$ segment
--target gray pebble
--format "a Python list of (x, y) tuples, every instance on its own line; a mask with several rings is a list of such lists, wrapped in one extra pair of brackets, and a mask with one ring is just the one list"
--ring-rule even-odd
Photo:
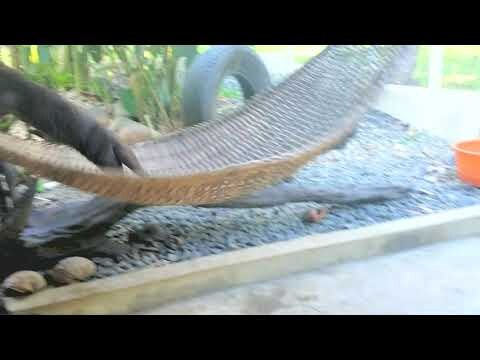
[[(125, 217), (108, 231), (107, 235), (126, 242), (128, 232), (149, 223), (157, 224), (168, 239), (176, 236), (184, 242), (152, 240), (143, 245), (145, 249), (135, 244), (129, 244), (132, 250), (128, 256), (117, 257), (118, 264), (111, 259), (98, 257), (92, 260), (99, 266), (97, 277), (105, 277), (143, 267), (180, 261), (230, 251), (293, 239), (307, 235), (361, 227), (383, 222), (476, 204), (480, 204), (480, 190), (462, 183), (456, 178), (454, 157), (447, 142), (419, 130), (412, 136), (409, 129), (397, 120), (376, 111), (371, 111), (360, 121), (357, 131), (344, 148), (327, 153), (299, 171), (291, 181), (298, 183), (314, 184), (331, 189), (346, 189), (362, 185), (400, 185), (409, 184), (423, 190), (399, 200), (351, 206), (336, 206), (331, 209), (328, 216), (318, 223), (307, 226), (302, 222), (302, 214), (309, 209), (317, 207), (317, 204), (290, 204), (263, 209), (205, 209), (192, 207), (164, 206), (142, 208)], [(75, 191), (65, 187), (70, 197), (74, 198)], [(57, 187), (53, 195), (60, 197)]]
[(179, 256), (177, 254), (171, 253), (169, 255), (168, 253), (167, 259), (170, 261), (174, 262), (178, 260), (179, 260)]

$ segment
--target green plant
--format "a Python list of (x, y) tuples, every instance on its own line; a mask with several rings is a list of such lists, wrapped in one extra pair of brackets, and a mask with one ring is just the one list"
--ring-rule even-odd
[[(130, 116), (155, 129), (167, 124), (173, 125), (174, 120), (181, 117), (180, 99), (183, 67), (188, 65), (197, 53), (197, 45), (14, 45), (1, 48), (0, 57), (8, 58), (6, 63), (24, 72), (27, 78), (54, 89), (74, 89), (80, 93), (90, 92), (106, 103), (112, 103), (118, 98)], [(116, 80), (125, 79), (119, 86)]]
[(27, 78), (51, 88), (60, 88), (67, 89), (73, 87), (73, 74), (56, 66), (56, 59), (58, 50), (58, 46), (46, 45), (11, 45), (8, 47), (10, 54), (7, 63), (15, 68), (22, 70)]
[(118, 66), (128, 79), (128, 85), (119, 90), (119, 97), (124, 107), (131, 116), (136, 118), (149, 127), (156, 129), (167, 124), (175, 128), (175, 120), (180, 118), (181, 114), (180, 98), (181, 92), (181, 82), (178, 74), (182, 72), (182, 64), (188, 65), (197, 53), (197, 45), (137, 45), (133, 46), (111, 46), (112, 58), (116, 57)]
[(243, 99), (243, 95), (241, 91), (236, 89), (232, 89), (224, 87), (221, 87), (219, 92), (219, 96), (222, 97), (230, 99)]
[(10, 115), (5, 115), (7, 116), (0, 117), (0, 132), (8, 132), (10, 128), (13, 124), (15, 121), (14, 117)]
[[(444, 46), (443, 67), (443, 75), (442, 86), (446, 88), (469, 90), (480, 90), (480, 46), (476, 45), (463, 46), (457, 45)], [(430, 50), (428, 46), (421, 46), (415, 71), (414, 77), (421, 86), (428, 86), (428, 76), (429, 58)]]

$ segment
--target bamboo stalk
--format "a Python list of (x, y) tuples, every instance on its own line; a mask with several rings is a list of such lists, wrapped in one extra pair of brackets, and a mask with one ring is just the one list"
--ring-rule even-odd
[(88, 60), (86, 51), (82, 48), (75, 46), (72, 52), (73, 63), (75, 82), (76, 89), (78, 92), (88, 90), (88, 86), (89, 72), (87, 61)]
[(20, 65), (21, 65), (19, 50), (18, 45), (10, 45), (10, 54), (12, 62), (12, 67), (16, 69), (20, 69)]

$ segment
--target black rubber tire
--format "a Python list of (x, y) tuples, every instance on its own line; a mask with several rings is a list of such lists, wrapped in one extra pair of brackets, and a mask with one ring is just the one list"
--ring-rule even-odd
[(271, 83), (269, 73), (260, 57), (249, 46), (239, 45), (221, 45), (212, 47), (204, 53), (196, 57), (186, 74), (183, 91), (182, 102), (183, 118), (186, 126), (192, 126), (199, 123), (215, 119), (217, 94), (224, 78), (232, 75), (240, 84), (244, 99), (246, 100), (270, 87)]
[(390, 76), (387, 80), (387, 84), (404, 85), (415, 85), (415, 81), (413, 79), (413, 75), (416, 67), (419, 49), (418, 45), (414, 46), (410, 46), (409, 53), (405, 55), (404, 59), (402, 61), (401, 67), (399, 67), (395, 73)]

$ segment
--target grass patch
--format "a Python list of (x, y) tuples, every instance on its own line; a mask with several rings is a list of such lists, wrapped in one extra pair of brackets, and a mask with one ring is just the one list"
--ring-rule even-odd
[(225, 87), (221, 87), (218, 94), (221, 97), (231, 99), (235, 99), (239, 100), (243, 99), (243, 96), (241, 90), (234, 89), (230, 89)]
[[(468, 90), (480, 90), (480, 46), (475, 45), (444, 46), (443, 73), (442, 86), (446, 88)], [(428, 82), (428, 73), (429, 51), (428, 46), (421, 46), (414, 75), (414, 79), (418, 81), (423, 86), (427, 86)]]

